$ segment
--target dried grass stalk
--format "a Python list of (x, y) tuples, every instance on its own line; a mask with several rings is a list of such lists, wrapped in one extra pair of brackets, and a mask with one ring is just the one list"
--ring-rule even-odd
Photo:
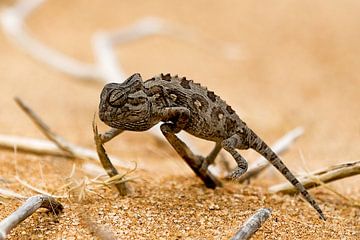
[[(360, 161), (356, 161), (354, 162), (336, 165), (327, 168), (323, 170), (314, 172), (306, 176), (299, 177), (299, 181), (303, 184), (306, 189), (310, 189), (318, 186), (322, 183), (327, 183), (355, 175), (360, 174)], [(277, 185), (271, 186), (269, 189), (270, 192), (279, 193), (283, 193), (292, 194), (298, 192), (293, 186), (286, 182)]]
[(38, 208), (46, 208), (55, 214), (59, 214), (63, 209), (63, 207), (61, 203), (57, 201), (53, 198), (49, 196), (43, 195), (37, 195), (27, 199), (25, 203), (9, 216), (0, 222), (0, 240), (4, 240), (11, 230), (20, 224), (24, 220), (35, 212)]
[[(94, 119), (93, 121), (93, 126), (94, 138), (98, 155), (98, 156), (103, 167), (107, 173), (110, 177), (111, 178), (115, 178), (118, 176), (120, 176), (117, 170), (113, 165), (110, 160), (102, 144), (101, 137), (98, 132), (98, 130)], [(121, 181), (123, 176), (119, 179), (120, 181), (114, 183), (115, 186), (119, 192), (121, 196), (124, 196), (128, 194), (129, 190), (127, 181)]]
[(42, 195), (51, 197), (55, 199), (56, 198), (66, 198), (66, 196), (64, 195), (55, 195), (48, 192), (44, 190), (38, 188), (34, 186), (33, 186), (24, 180), (22, 180), (19, 176), (15, 176), (15, 178), (20, 184), (29, 189), (39, 194), (43, 194)]
[(237, 233), (230, 239), (233, 240), (245, 240), (251, 238), (253, 235), (270, 216), (271, 214), (271, 209), (267, 208), (261, 208), (254, 214), (249, 218), (246, 221), (241, 227)]

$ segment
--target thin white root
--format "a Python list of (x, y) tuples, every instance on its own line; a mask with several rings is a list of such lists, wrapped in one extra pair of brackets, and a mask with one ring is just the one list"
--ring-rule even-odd
[(251, 238), (253, 235), (270, 216), (271, 214), (271, 209), (267, 208), (261, 208), (254, 214), (249, 218), (246, 221), (240, 228), (238, 232), (230, 239), (233, 240), (245, 240)]
[(59, 214), (63, 209), (63, 207), (61, 203), (57, 201), (53, 198), (49, 196), (43, 195), (37, 195), (27, 199), (25, 203), (17, 209), (17, 210), (0, 222), (0, 240), (4, 240), (12, 229), (19, 225), (23, 221), (28, 217), (32, 215), (37, 209), (42, 208), (46, 208), (55, 214)]
[[(319, 186), (323, 183), (325, 184), (334, 181), (359, 174), (360, 174), (360, 161), (356, 161), (354, 162), (336, 165), (327, 168), (323, 170), (314, 172), (306, 176), (300, 177), (299, 178), (300, 183), (303, 184), (306, 189), (310, 189)], [(285, 193), (290, 194), (295, 193), (298, 191), (290, 184), (287, 182), (272, 186), (269, 189), (270, 192), (279, 193)]]
[[(298, 127), (294, 129), (287, 133), (271, 146), (272, 150), (277, 154), (280, 154), (287, 150), (294, 141), (298, 138), (304, 133), (304, 129), (302, 127)], [(257, 159), (254, 163), (250, 165), (248, 170), (241, 177), (237, 179), (237, 182), (241, 183), (245, 181), (255, 177), (258, 175), (268, 167), (271, 165), (270, 162), (263, 157)]]

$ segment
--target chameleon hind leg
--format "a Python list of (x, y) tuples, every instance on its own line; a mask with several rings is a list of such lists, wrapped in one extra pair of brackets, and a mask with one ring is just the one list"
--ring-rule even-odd
[(205, 185), (209, 188), (214, 188), (222, 186), (222, 183), (214, 176), (208, 171), (207, 172), (207, 167), (202, 167), (204, 162), (206, 161), (206, 158), (199, 156), (195, 155), (183, 141), (176, 136), (172, 129), (173, 128), (172, 123), (164, 123), (160, 127), (163, 134), (175, 150), (186, 162), (190, 167), (196, 174), (197, 176), (201, 178)]
[(207, 164), (203, 165), (204, 162), (213, 162), (217, 154), (220, 150), (219, 147), (215, 147), (213, 151), (209, 154), (208, 159), (194, 154), (184, 142), (175, 135), (177, 133), (186, 126), (190, 115), (190, 113), (188, 109), (180, 107), (173, 107), (164, 109), (163, 116), (167, 116), (162, 120), (166, 122), (161, 125), (160, 128), (162, 132), (165, 137), (175, 150), (187, 163), (190, 167), (202, 180), (208, 188), (214, 188), (222, 185), (220, 181), (207, 170)]
[(228, 178), (236, 179), (246, 172), (248, 167), (247, 161), (236, 151), (236, 147), (237, 147), (239, 142), (240, 142), (239, 136), (235, 134), (229, 138), (222, 141), (221, 145), (226, 151), (230, 153), (235, 160), (238, 166), (237, 167), (229, 176)]

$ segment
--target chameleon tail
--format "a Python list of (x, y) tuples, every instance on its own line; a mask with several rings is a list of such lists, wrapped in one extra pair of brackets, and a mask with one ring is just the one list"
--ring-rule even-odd
[(318, 213), (321, 219), (326, 220), (326, 218), (318, 205), (314, 199), (304, 187), (285, 165), (282, 161), (263, 140), (259, 137), (250, 129), (250, 147), (256, 151), (264, 157), (276, 168), (277, 168), (288, 181), (297, 188), (297, 189), (302, 195)]

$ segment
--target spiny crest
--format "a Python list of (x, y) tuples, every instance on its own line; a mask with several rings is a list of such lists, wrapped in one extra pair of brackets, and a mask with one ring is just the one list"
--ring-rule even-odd
[(172, 78), (170, 74), (168, 72), (165, 76), (162, 72), (160, 76), (162, 78), (160, 79), (167, 81), (171, 81)]
[[(187, 89), (191, 89), (203, 91), (208, 91), (206, 87), (204, 87), (199, 83), (192, 81), (194, 80), (189, 80), (185, 77), (179, 77), (178, 75), (172, 76), (171, 77), (170, 73), (165, 74), (161, 73), (160, 76), (161, 79), (167, 81), (177, 81), (183, 88)], [(192, 88), (193, 87), (195, 88)]]
[(186, 77), (179, 77), (178, 75), (172, 76), (171, 77), (170, 73), (165, 74), (161, 73), (160, 78), (165, 81), (175, 81), (179, 83), (184, 89), (192, 89), (199, 92), (208, 97), (211, 101), (215, 103), (218, 100), (222, 101), (226, 106), (226, 111), (231, 115), (235, 113), (235, 111), (228, 104), (212, 91), (209, 90), (205, 87), (198, 83), (191, 80), (186, 79)]

